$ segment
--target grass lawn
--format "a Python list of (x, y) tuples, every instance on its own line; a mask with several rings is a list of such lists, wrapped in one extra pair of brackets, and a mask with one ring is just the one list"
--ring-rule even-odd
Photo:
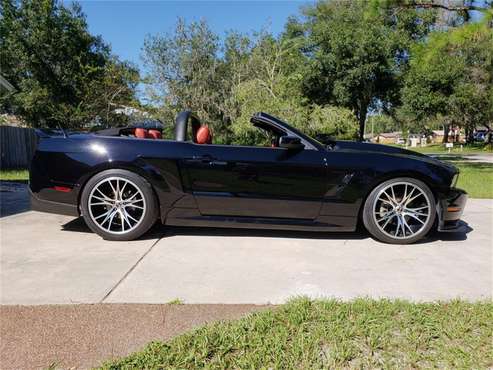
[(451, 162), (460, 169), (460, 173), (457, 186), (458, 187), (466, 190), (471, 198), (486, 198), (493, 199), (493, 164), (479, 163)]
[(19, 181), (27, 181), (29, 178), (29, 174), (28, 170), (24, 169), (21, 169), (17, 170), (1, 170), (0, 173), (0, 180)]
[[(493, 147), (489, 146), (479, 145), (464, 145), (461, 152), (460, 145), (454, 143), (454, 146), (449, 153), (454, 154), (489, 154), (493, 153)], [(418, 146), (413, 148), (409, 147), (407, 149), (418, 152), (423, 153), (427, 153), (448, 154), (448, 148), (446, 148), (444, 144), (434, 144), (423, 147)], [(405, 147), (402, 145), (392, 145), (403, 148)]]
[(373, 368), (490, 368), (493, 364), (492, 343), (493, 321), (493, 302), (469, 303), (459, 301), (417, 304), (403, 301), (360, 299), (345, 303), (332, 300), (311, 301), (301, 297), (279, 307), (253, 314), (236, 321), (211, 324), (180, 336), (166, 343), (152, 342), (141, 351), (119, 360), (105, 363), (101, 369), (177, 369), (206, 368), (229, 369), (233, 368), (266, 369)]

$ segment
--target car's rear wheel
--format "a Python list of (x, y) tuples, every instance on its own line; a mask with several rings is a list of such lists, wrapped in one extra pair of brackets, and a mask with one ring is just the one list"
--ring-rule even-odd
[(82, 213), (86, 223), (91, 230), (108, 240), (117, 240), (122, 241), (136, 239), (146, 232), (155, 222), (157, 218), (157, 204), (150, 184), (142, 177), (130, 171), (115, 169), (101, 172), (90, 179), (84, 188), (81, 198), (81, 205)]
[(400, 244), (407, 244), (415, 242), (423, 238), (427, 234), (434, 223), (436, 216), (436, 206), (433, 194), (427, 185), (420, 180), (409, 178), (396, 178), (387, 181), (376, 187), (370, 194), (365, 203), (363, 214), (363, 223), (372, 236), (379, 240), (387, 243)]

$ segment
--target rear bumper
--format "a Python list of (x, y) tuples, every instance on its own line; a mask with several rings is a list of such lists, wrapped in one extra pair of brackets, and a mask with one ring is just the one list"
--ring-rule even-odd
[(461, 232), (467, 226), (460, 220), (467, 201), (467, 194), (464, 190), (456, 188), (452, 188), (449, 193), (445, 198), (441, 199), (438, 205), (439, 219), (438, 231), (443, 232)]
[(79, 213), (76, 205), (45, 200), (39, 198), (29, 189), (31, 201), (31, 209), (35, 211), (45, 212), (70, 216), (79, 217)]

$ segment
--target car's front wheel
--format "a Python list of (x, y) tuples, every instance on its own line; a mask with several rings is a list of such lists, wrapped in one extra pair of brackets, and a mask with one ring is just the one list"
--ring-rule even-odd
[(90, 179), (84, 188), (81, 198), (81, 205), (82, 213), (86, 223), (91, 230), (108, 240), (116, 240), (123, 241), (136, 239), (146, 232), (155, 222), (157, 218), (157, 204), (150, 184), (141, 176), (126, 170), (115, 169), (101, 172)]
[(363, 213), (363, 221), (366, 228), (372, 236), (379, 240), (387, 243), (402, 244), (407, 244), (415, 242), (421, 239), (427, 234), (434, 223), (436, 215), (436, 206), (433, 194), (427, 185), (420, 180), (409, 178), (396, 178), (387, 181), (376, 187), (370, 194), (365, 203)]

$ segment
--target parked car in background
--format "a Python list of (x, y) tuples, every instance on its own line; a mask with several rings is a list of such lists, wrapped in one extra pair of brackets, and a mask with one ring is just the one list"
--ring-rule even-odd
[(473, 136), (474, 141), (483, 142), (487, 141), (488, 138), (487, 131), (478, 131), (474, 133)]

